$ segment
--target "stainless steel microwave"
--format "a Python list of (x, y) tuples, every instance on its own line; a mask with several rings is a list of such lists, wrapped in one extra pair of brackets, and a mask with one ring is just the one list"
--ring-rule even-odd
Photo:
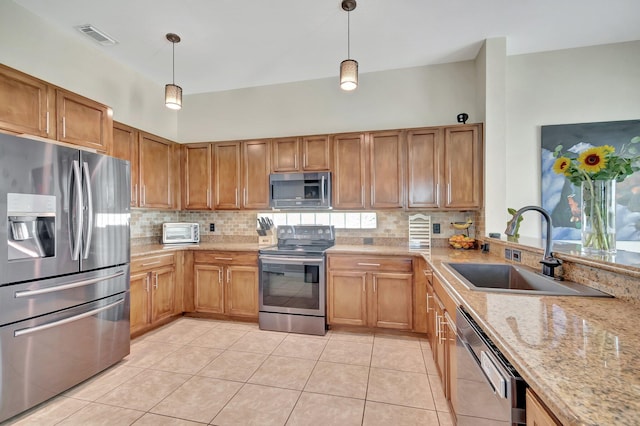
[(305, 173), (294, 173), (270, 174), (270, 207), (277, 209), (305, 209), (309, 208), (320, 209), (327, 209), (331, 208), (331, 172), (307, 172)]

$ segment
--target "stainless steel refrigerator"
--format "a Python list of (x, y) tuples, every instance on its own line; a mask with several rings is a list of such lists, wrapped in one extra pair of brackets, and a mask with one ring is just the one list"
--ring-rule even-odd
[(128, 162), (103, 155), (66, 147), (0, 133), (0, 270), (0, 422), (60, 393), (119, 361), (129, 353), (129, 278), (130, 168)]

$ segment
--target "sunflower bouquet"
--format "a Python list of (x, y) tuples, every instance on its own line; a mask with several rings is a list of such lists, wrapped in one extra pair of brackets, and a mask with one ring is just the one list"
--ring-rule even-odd
[(621, 182), (627, 177), (640, 170), (640, 157), (637, 146), (640, 142), (640, 136), (636, 136), (617, 153), (614, 147), (607, 145), (587, 148), (576, 155), (572, 153), (562, 153), (563, 145), (556, 146), (553, 154), (556, 159), (553, 166), (554, 173), (563, 175), (573, 184), (582, 188), (582, 244), (584, 250), (599, 252), (615, 252), (615, 182)]

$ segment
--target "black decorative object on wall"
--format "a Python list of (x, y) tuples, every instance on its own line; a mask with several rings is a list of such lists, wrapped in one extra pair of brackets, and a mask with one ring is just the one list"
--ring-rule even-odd
[(466, 124), (466, 120), (467, 121), (469, 117), (467, 113), (461, 113), (457, 115), (457, 122), (460, 123)]

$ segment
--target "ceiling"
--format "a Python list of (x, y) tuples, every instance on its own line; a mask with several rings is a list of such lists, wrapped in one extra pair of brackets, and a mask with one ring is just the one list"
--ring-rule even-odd
[[(175, 46), (175, 81), (188, 94), (201, 93), (316, 79), (337, 76), (340, 61), (347, 58), (347, 13), (340, 8), (340, 0), (56, 0), (13, 0), (14, 2), (141, 73), (161, 85), (171, 82), (171, 44), (164, 35), (174, 31), (183, 41)], [(512, 55), (634, 40), (640, 40), (640, 0), (358, 0), (357, 8), (351, 14), (351, 57), (359, 62), (360, 73), (452, 62), (474, 59), (485, 38), (507, 37), (507, 55)], [(114, 46), (102, 46), (73, 28), (89, 23), (119, 41)]]

